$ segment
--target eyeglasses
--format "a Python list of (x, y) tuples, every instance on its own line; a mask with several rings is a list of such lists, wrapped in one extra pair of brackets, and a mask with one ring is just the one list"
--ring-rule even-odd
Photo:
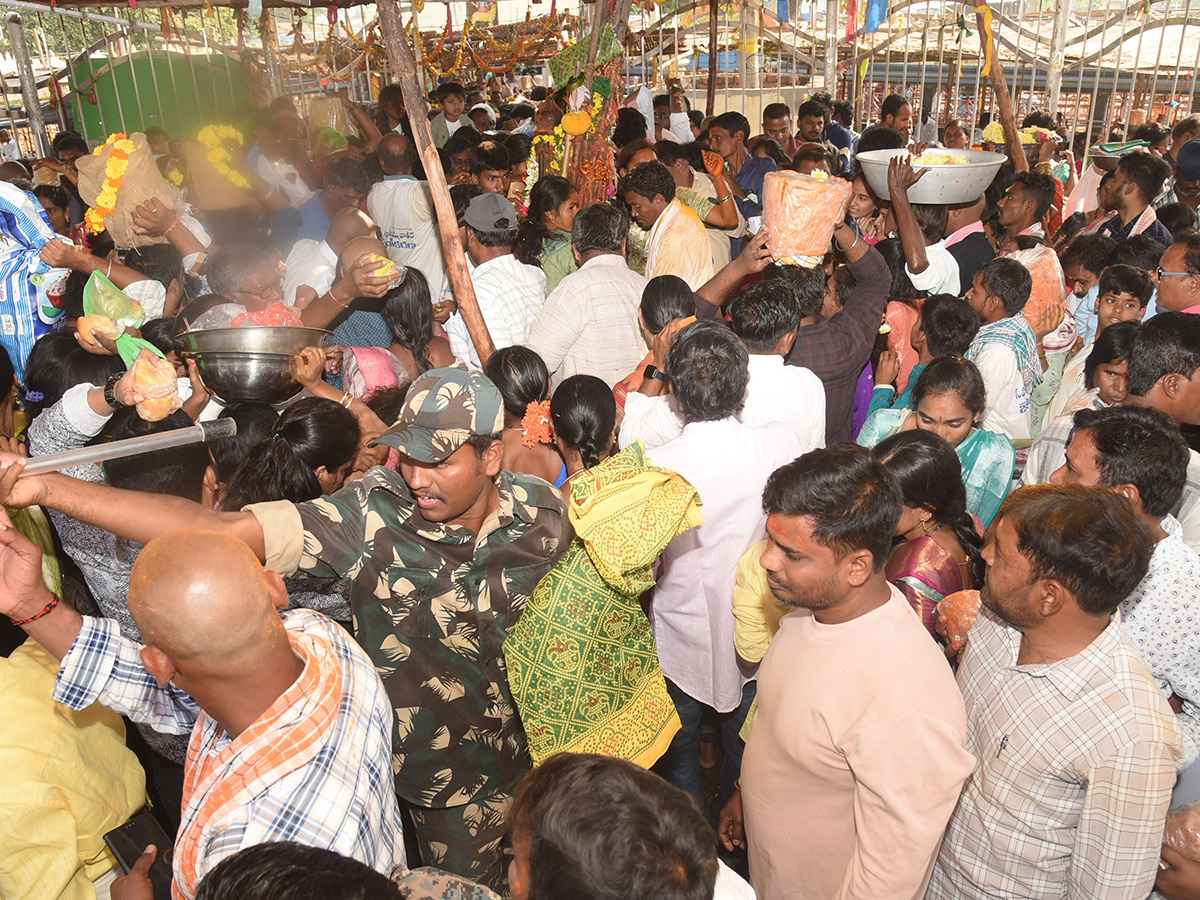
[(1160, 266), (1156, 270), (1157, 277), (1160, 279), (1167, 276), (1185, 277), (1194, 275), (1197, 273), (1185, 272), (1180, 272), (1164, 271)]

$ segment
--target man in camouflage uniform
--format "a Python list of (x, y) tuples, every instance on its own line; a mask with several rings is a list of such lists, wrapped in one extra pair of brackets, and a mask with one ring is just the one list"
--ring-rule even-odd
[(433, 370), (413, 384), (397, 422), (377, 440), (403, 454), (399, 473), (376, 466), (359, 481), (332, 495), (296, 505), (284, 501), (248, 507), (262, 526), (266, 566), (284, 574), (299, 572), (350, 579), (355, 636), (373, 660), (395, 706), (394, 770), (397, 795), (411, 812), (424, 863), (500, 888), (507, 868), (500, 852), (514, 785), (530, 766), (525, 736), (511, 698), (501, 645), (539, 580), (565, 551), (573, 534), (560, 495), (540, 479), (501, 470), (503, 403), (498, 389), (482, 375), (458, 366)]
[(507, 874), (502, 845), (513, 787), (530, 766), (525, 737), (510, 692), (501, 646), (533, 590), (566, 549), (573, 535), (561, 495), (541, 479), (501, 470), (503, 405), (499, 390), (481, 374), (456, 366), (432, 370), (411, 386), (398, 421), (377, 440), (401, 452), (399, 472), (379, 466), (335, 494), (297, 505), (284, 501), (252, 505), (242, 512), (217, 513), (176, 498), (122, 491), (57, 475), (15, 480), (18, 465), (4, 473), (0, 492), (13, 506), (43, 503), (81, 520), (143, 543), (162, 533), (181, 528), (224, 531), (245, 540), (270, 570), (340, 577), (350, 581), (355, 637), (373, 660), (396, 710), (393, 765), (397, 795), (412, 813), (423, 863), (502, 889)]

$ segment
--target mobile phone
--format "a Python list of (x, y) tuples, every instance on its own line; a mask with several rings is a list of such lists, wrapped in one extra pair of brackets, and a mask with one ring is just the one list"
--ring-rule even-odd
[(143, 808), (124, 824), (104, 835), (104, 841), (113, 854), (124, 873), (128, 873), (148, 846), (153, 845), (157, 848), (157, 854), (149, 872), (155, 900), (170, 900), (171, 895), (173, 842), (156, 819), (147, 808)]

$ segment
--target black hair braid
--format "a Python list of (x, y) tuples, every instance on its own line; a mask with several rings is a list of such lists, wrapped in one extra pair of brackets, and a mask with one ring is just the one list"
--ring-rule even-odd
[(986, 573), (986, 565), (981, 555), (982, 541), (976, 528), (975, 522), (970, 513), (965, 511), (954, 520), (943, 523), (952, 529), (957, 540), (967, 557), (968, 568), (973, 588), (977, 590), (982, 587)]

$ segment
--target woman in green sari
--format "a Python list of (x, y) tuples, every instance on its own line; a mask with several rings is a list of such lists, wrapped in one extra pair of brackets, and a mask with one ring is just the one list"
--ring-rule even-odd
[(869, 416), (857, 439), (861, 446), (872, 447), (893, 434), (912, 429), (929, 430), (939, 435), (954, 448), (960, 460), (967, 497), (968, 510), (987, 528), (1011, 488), (1015, 462), (1015, 449), (1007, 436), (979, 428), (978, 422), (985, 408), (986, 396), (983, 381), (974, 363), (957, 356), (936, 358), (922, 372), (913, 391), (915, 409), (879, 409)]
[(571, 231), (579, 206), (577, 189), (566, 179), (555, 175), (544, 175), (531, 189), (527, 213), (519, 228), (514, 254), (520, 262), (541, 268), (546, 276), (546, 292), (547, 296), (556, 288), (561, 280), (578, 268), (571, 243)]
[(542, 579), (503, 645), (509, 681), (535, 765), (557, 752), (596, 753), (618, 757), (649, 767), (665, 752), (680, 724), (658, 661), (656, 645), (638, 597), (654, 584), (652, 565), (674, 537), (701, 523), (697, 491), (677, 473), (651, 466), (640, 442), (613, 454), (616, 406), (610, 388), (598, 378), (579, 374), (562, 382), (550, 403), (557, 444), (571, 475), (563, 488), (575, 537), (555, 567)]

